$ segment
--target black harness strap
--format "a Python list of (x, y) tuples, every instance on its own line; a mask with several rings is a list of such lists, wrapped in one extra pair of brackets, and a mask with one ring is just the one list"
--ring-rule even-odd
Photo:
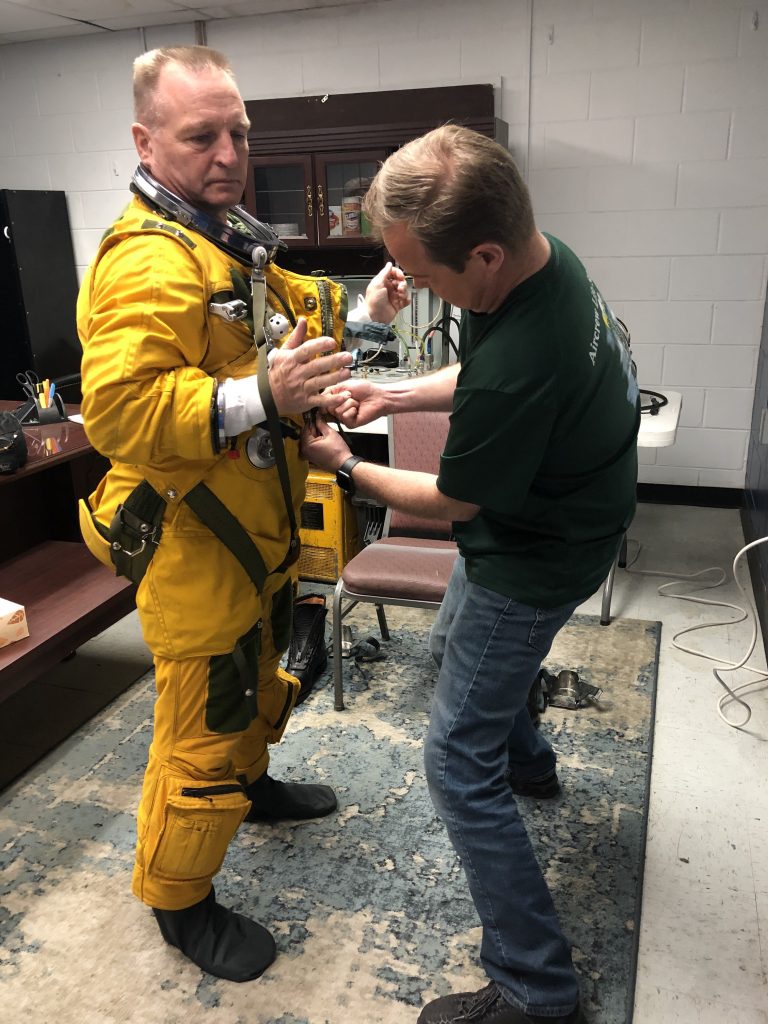
[[(249, 576), (260, 595), (268, 573), (266, 566), (256, 546), (242, 525), (213, 492), (201, 481), (185, 495), (184, 500), (205, 526), (227, 547)], [(240, 643), (236, 642), (231, 654), (239, 675), (243, 696), (253, 718), (258, 713), (257, 688)]]
[(146, 522), (153, 523), (162, 519), (162, 515), (166, 502), (146, 480), (142, 480), (138, 486), (130, 493), (129, 500), (124, 505), (132, 515)]
[(231, 552), (249, 576), (258, 592), (262, 592), (268, 571), (264, 562), (256, 546), (246, 531), (236, 518), (207, 486), (201, 481), (185, 495), (184, 499), (197, 516)]

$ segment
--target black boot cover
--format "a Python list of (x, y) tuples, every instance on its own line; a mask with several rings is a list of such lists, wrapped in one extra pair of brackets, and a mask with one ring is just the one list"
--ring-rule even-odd
[(293, 610), (293, 629), (286, 667), (287, 672), (299, 679), (301, 685), (296, 704), (303, 702), (309, 695), (316, 681), (327, 665), (327, 653), (325, 639), (326, 600), (324, 595), (316, 594), (301, 595), (295, 602)]
[(274, 779), (265, 773), (251, 784), (245, 786), (245, 795), (252, 801), (252, 805), (245, 818), (246, 822), (273, 822), (285, 820), (307, 820), (325, 816), (333, 812), (337, 806), (337, 799), (332, 788), (326, 785), (319, 784), (285, 783)]
[(213, 887), (204, 900), (188, 908), (175, 911), (152, 909), (164, 939), (179, 950), (206, 973), (231, 981), (242, 982), (258, 978), (277, 956), (275, 942), (269, 931), (257, 923), (216, 903)]

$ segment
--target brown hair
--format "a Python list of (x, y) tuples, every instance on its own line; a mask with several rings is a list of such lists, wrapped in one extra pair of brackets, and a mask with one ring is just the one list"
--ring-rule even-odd
[(151, 127), (157, 123), (158, 113), (156, 102), (156, 93), (158, 81), (163, 68), (170, 64), (177, 64), (190, 71), (199, 72), (217, 67), (226, 73), (234, 80), (234, 74), (227, 58), (219, 51), (203, 46), (178, 46), (150, 50), (135, 59), (133, 66), (133, 80), (134, 112), (136, 121)]
[(470, 250), (483, 242), (497, 242), (516, 254), (530, 239), (535, 227), (529, 192), (510, 153), (495, 141), (465, 127), (448, 124), (408, 143), (388, 157), (377, 174), (363, 202), (363, 209), (377, 236), (396, 223), (404, 223), (425, 248), (430, 257), (457, 272), (463, 271)]

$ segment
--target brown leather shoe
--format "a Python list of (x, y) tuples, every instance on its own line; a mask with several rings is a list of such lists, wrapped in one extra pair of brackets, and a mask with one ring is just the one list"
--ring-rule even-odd
[(518, 779), (509, 774), (507, 778), (512, 791), (517, 795), (538, 799), (550, 799), (559, 795), (561, 791), (561, 786), (556, 772), (553, 768), (552, 771), (537, 779)]
[(569, 1015), (554, 1017), (541, 1017), (527, 1014), (506, 1001), (496, 983), (492, 981), (483, 989), (474, 993), (459, 993), (439, 998), (426, 1005), (417, 1020), (417, 1024), (487, 1024), (588, 1024), (578, 1005)]

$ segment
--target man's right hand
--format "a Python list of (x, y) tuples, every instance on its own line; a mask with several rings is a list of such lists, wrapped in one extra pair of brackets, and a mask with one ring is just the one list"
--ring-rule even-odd
[(389, 413), (390, 408), (386, 389), (362, 379), (349, 381), (331, 388), (323, 395), (322, 405), (326, 412), (340, 421), (342, 425), (350, 429), (365, 425)]
[(269, 384), (278, 413), (282, 415), (297, 414), (326, 404), (320, 392), (349, 379), (352, 356), (347, 352), (335, 352), (337, 345), (333, 338), (325, 337), (306, 341), (307, 321), (303, 317), (298, 320), (296, 328), (278, 351), (270, 357)]

